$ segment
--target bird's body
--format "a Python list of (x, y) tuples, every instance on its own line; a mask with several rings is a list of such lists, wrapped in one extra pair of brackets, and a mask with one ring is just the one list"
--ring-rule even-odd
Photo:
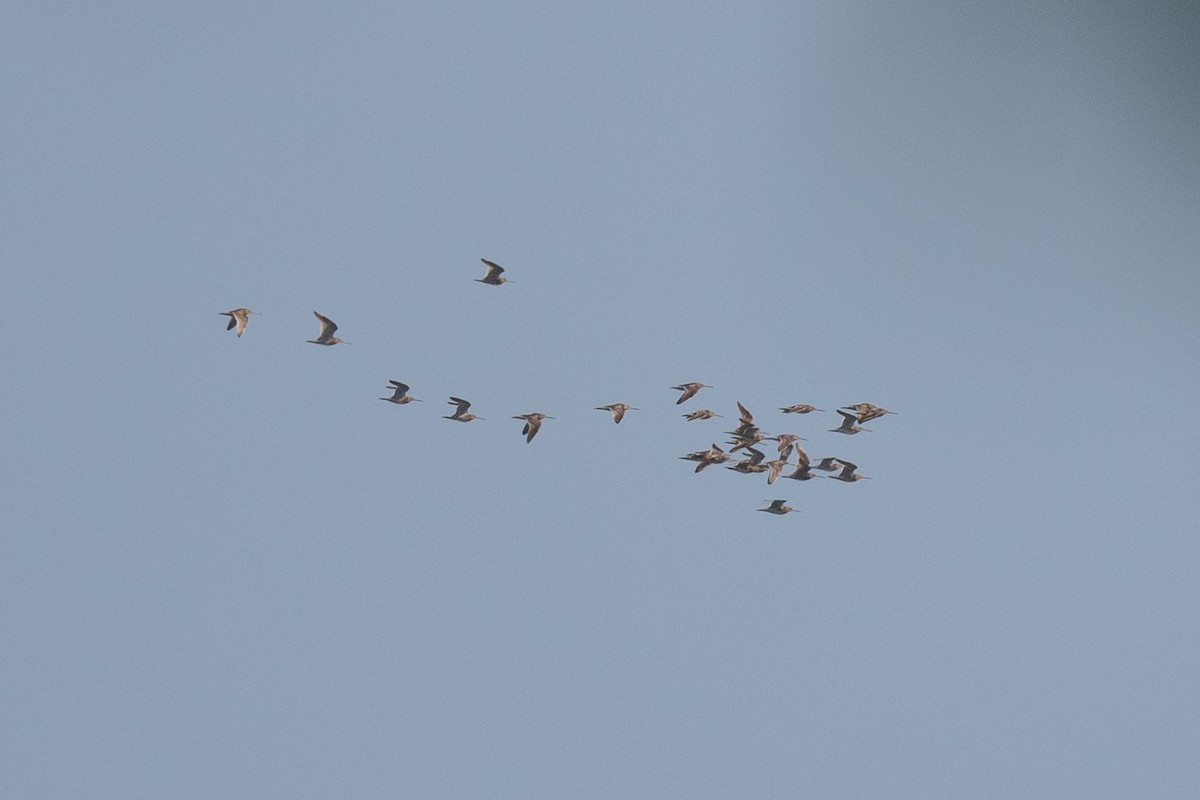
[(699, 451), (691, 453), (681, 457), (681, 459), (695, 461), (699, 462), (694, 472), (698, 473), (711, 464), (723, 463), (729, 459), (729, 455), (722, 450), (716, 443), (713, 443), (710, 449), (706, 451)]
[(771, 501), (768, 507), (756, 510), (779, 515), (786, 514), (794, 510), (792, 507), (785, 505), (786, 501), (782, 499), (776, 499)]
[(504, 268), (497, 264), (486, 259), (480, 259), (488, 268), (484, 278), (474, 279), (475, 281), (485, 283), (485, 284), (498, 286), (509, 281), (503, 276)]
[(321, 345), (330, 346), (346, 342), (334, 335), (338, 327), (333, 321), (318, 312), (314, 311), (314, 314), (321, 324), (321, 329), (317, 338), (307, 342)]
[(614, 423), (619, 424), (623, 418), (624, 414), (629, 410), (640, 410), (625, 403), (614, 403), (595, 408), (595, 410), (608, 410), (612, 415)]
[(894, 414), (896, 413), (869, 403), (860, 403), (841, 408), (855, 411), (856, 421), (860, 423), (864, 422), (889, 414)]
[(671, 388), (683, 392), (675, 404), (681, 404), (692, 397), (702, 388), (711, 388), (713, 387), (697, 382), (688, 382)]
[(765, 459), (765, 454), (752, 446), (747, 446), (748, 457), (737, 462), (733, 465), (726, 468), (748, 474), (765, 472), (771, 468), (766, 464), (762, 463)]
[(842, 467), (840, 474), (835, 475), (825, 476), (830, 478), (846, 482), (854, 482), (864, 479), (868, 479), (870, 477), (855, 473), (857, 466), (850, 462), (838, 459)]
[(834, 457), (824, 457), (819, 461), (817, 465), (813, 466), (813, 469), (818, 469), (824, 471), (834, 472), (838, 471), (842, 468), (838, 459)]
[(830, 429), (831, 432), (836, 432), (851, 435), (855, 434), (861, 431), (866, 431), (868, 430), (855, 423), (859, 421), (856, 415), (845, 411), (839, 410), (837, 413), (843, 417), (843, 421), (839, 427), (834, 429)]
[(682, 415), (689, 421), (693, 421), (709, 419), (715, 417), (719, 418), (722, 416), (708, 409), (702, 409), (687, 413)]
[(521, 419), (526, 422), (521, 433), (526, 436), (527, 443), (530, 443), (540, 429), (543, 420), (554, 418), (540, 412), (531, 412), (525, 414), (513, 416), (514, 419)]
[(785, 407), (781, 407), (780, 411), (790, 414), (794, 413), (805, 414), (815, 411), (824, 411), (809, 404), (797, 404)]
[(452, 396), (449, 399), (448, 404), (457, 406), (454, 414), (442, 417), (444, 418), (462, 422), (469, 422), (476, 419), (485, 419), (468, 412), (471, 402)]
[(775, 439), (778, 443), (778, 450), (782, 453), (787, 448), (792, 446), (799, 441), (804, 441), (803, 438), (795, 434), (786, 433), (764, 438)]
[(784, 466), (786, 466), (790, 455), (790, 451), (785, 454), (781, 454), (780, 458), (767, 462), (768, 472), (767, 483), (772, 484), (777, 480)]
[(238, 308), (225, 312), (218, 312), (222, 315), (230, 317), (227, 327), (227, 331), (236, 328), (236, 335), (239, 339), (244, 332), (248, 323), (248, 316), (256, 312), (254, 312), (247, 308)]
[(407, 393), (410, 387), (403, 383), (393, 380), (389, 380), (390, 387), (394, 392), (393, 396), (378, 398), (397, 404), (406, 404), (415, 401), (419, 401), (419, 399), (409, 396)]

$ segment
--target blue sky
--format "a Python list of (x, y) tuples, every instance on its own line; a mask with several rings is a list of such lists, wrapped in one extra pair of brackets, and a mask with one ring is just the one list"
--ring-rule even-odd
[[(1200, 221), (1200, 23), (1188, 4), (890, 4), (369, 4), (8, 4), (0, 12), (4, 329), (0, 562), (0, 788), (11, 797), (915, 797), (938, 798), (1185, 796), (1199, 784), (1197, 420)], [(803, 434), (809, 454), (852, 459), (872, 481), (775, 483), (714, 468), (697, 475), (678, 456), (720, 441), (741, 400), (767, 431)], [(830, 433), (837, 415), (781, 416), (779, 406), (807, 401), (825, 409), (867, 400), (897, 411), (853, 438)], [(314, 309), (335, 319), (350, 346), (314, 347)], [(260, 312), (237, 340), (217, 313), (242, 305)], [(448, 395), (466, 396), (486, 422), (449, 423)], [(382, 404), (389, 378), (405, 381), (422, 403)], [(512, 284), (482, 286), (482, 257), (505, 264)], [(528, 446), (514, 413), (553, 414)], [(681, 408), (670, 386), (692, 379), (713, 385)], [(640, 407), (619, 426), (593, 407), (619, 400)], [(754, 511), (778, 496), (801, 512), (778, 517)], [(685, 423), (680, 411), (702, 406), (727, 419)]]

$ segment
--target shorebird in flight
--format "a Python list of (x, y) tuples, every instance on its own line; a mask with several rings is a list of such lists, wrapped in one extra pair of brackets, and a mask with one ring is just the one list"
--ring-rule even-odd
[(870, 431), (854, 423), (859, 422), (857, 415), (838, 409), (837, 413), (843, 416), (843, 421), (839, 427), (834, 429), (830, 429), (831, 432), (836, 432), (850, 435), (855, 434), (861, 431)]
[(688, 382), (671, 388), (681, 391), (682, 394), (675, 404), (681, 404), (692, 397), (702, 388), (714, 388), (698, 382)]
[(320, 322), (321, 328), (319, 336), (313, 340), (307, 340), (308, 342), (321, 345), (330, 346), (340, 343), (349, 343), (333, 335), (337, 331), (338, 327), (333, 321), (318, 312), (314, 311), (314, 314)]
[(748, 474), (764, 472), (768, 471), (771, 467), (763, 463), (766, 454), (751, 446), (747, 446), (747, 452), (750, 454), (748, 458), (743, 459), (726, 468)]
[(530, 443), (540, 429), (543, 419), (555, 419), (540, 412), (531, 412), (525, 414), (513, 416), (514, 419), (521, 419), (526, 422), (521, 433), (526, 436), (527, 443)]
[(504, 268), (497, 264), (486, 259), (480, 259), (487, 267), (487, 271), (484, 277), (479, 279), (474, 279), (475, 281), (497, 286), (509, 281), (503, 276)]
[(834, 472), (838, 471), (842, 468), (839, 460), (834, 457), (824, 457), (819, 461), (817, 465), (813, 466), (813, 469), (818, 469), (824, 471)]
[(419, 399), (412, 397), (407, 394), (410, 388), (408, 385), (394, 380), (389, 380), (390, 387), (394, 392), (393, 396), (378, 398), (397, 404), (406, 404), (415, 401), (420, 401)]
[[(778, 450), (782, 453), (785, 448), (792, 446), (799, 441), (807, 441), (802, 437), (789, 433), (785, 433), (763, 438), (774, 440), (778, 442)], [(795, 448), (799, 449), (798, 444)]]
[(467, 412), (472, 403), (463, 399), (451, 396), (447, 404), (458, 406), (453, 414), (442, 418), (463, 422), (468, 422), (477, 419), (485, 419)]
[(758, 511), (762, 511), (778, 515), (786, 514), (794, 510), (792, 507), (785, 505), (786, 501), (783, 499), (776, 499), (771, 501), (769, 506), (765, 508), (757, 509)]
[(713, 443), (710, 449), (706, 451), (699, 451), (691, 453), (681, 457), (681, 459), (699, 462), (694, 471), (696, 474), (712, 464), (723, 463), (729, 459), (729, 455), (722, 450), (716, 443)]
[(842, 467), (840, 474), (832, 475), (826, 477), (839, 480), (846, 482), (855, 482), (862, 479), (869, 479), (869, 476), (862, 475), (855, 472), (857, 466), (850, 462), (838, 459)]
[(612, 415), (614, 423), (620, 423), (626, 411), (631, 410), (640, 410), (625, 403), (613, 403), (604, 406), (598, 407), (594, 410), (608, 410)]
[(852, 410), (855, 412), (856, 420), (861, 423), (880, 417), (887, 414), (895, 414), (895, 413), (869, 403), (861, 403), (843, 407), (841, 408)]
[(689, 421), (703, 420), (723, 416), (707, 409), (702, 409), (691, 412), (682, 415)]
[(809, 404), (798, 404), (780, 408), (781, 412), (789, 414), (793, 413), (806, 414), (815, 411), (824, 411)]
[(780, 474), (783, 467), (787, 465), (791, 454), (791, 445), (788, 445), (786, 449), (782, 450), (778, 459), (767, 462), (768, 470), (768, 476), (767, 480), (768, 484), (773, 484)]
[(227, 327), (227, 331), (236, 328), (236, 335), (239, 339), (244, 332), (248, 323), (248, 316), (254, 313), (256, 313), (247, 308), (237, 308), (230, 311), (218, 313), (230, 317)]

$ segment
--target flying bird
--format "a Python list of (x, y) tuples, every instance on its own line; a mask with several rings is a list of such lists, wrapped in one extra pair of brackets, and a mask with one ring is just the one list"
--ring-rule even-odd
[(397, 404), (406, 404), (415, 401), (420, 401), (419, 399), (412, 397), (407, 394), (410, 388), (408, 385), (394, 380), (389, 380), (390, 387), (394, 392), (393, 396), (378, 398)]
[(631, 410), (640, 410), (625, 403), (614, 403), (595, 408), (595, 410), (608, 410), (612, 415), (614, 423), (619, 424), (623, 418), (626, 411)]
[(254, 313), (256, 313), (247, 308), (237, 308), (230, 311), (218, 313), (230, 317), (227, 327), (227, 331), (236, 328), (236, 335), (239, 339), (244, 332), (248, 323), (248, 316)]
[(855, 411), (856, 420), (861, 423), (889, 414), (895, 414), (895, 413), (869, 403), (860, 403), (841, 408)]
[(469, 422), (476, 419), (485, 419), (467, 412), (472, 403), (463, 399), (451, 396), (447, 404), (458, 406), (453, 414), (442, 418), (463, 422)]
[(757, 509), (758, 511), (762, 511), (778, 515), (786, 514), (794, 510), (792, 507), (785, 505), (785, 499), (776, 499), (771, 501), (769, 506), (765, 508)]
[(856, 424), (858, 417), (854, 414), (839, 410), (836, 412), (843, 417), (843, 421), (839, 427), (834, 429), (830, 429), (831, 432), (836, 432), (851, 435), (855, 434), (861, 431), (870, 431)]
[(823, 471), (836, 472), (842, 468), (838, 459), (834, 457), (824, 457), (819, 461), (817, 465), (813, 466), (813, 469), (818, 469)]
[(868, 479), (870, 477), (855, 473), (857, 466), (850, 462), (839, 459), (839, 463), (843, 466), (840, 473), (836, 475), (831, 475), (826, 477), (839, 480), (846, 482), (855, 482), (862, 479)]
[(509, 281), (503, 276), (504, 268), (497, 264), (486, 259), (480, 259), (487, 267), (487, 271), (484, 277), (474, 280), (478, 282), (482, 282), (486, 284), (498, 286)]
[(723, 416), (707, 409), (700, 409), (682, 415), (689, 421), (703, 420)]
[(521, 419), (526, 422), (521, 433), (526, 436), (526, 442), (530, 443), (540, 429), (543, 420), (554, 418), (539, 412), (531, 412), (525, 414), (513, 416), (514, 419)]
[(793, 413), (806, 414), (815, 411), (824, 411), (809, 404), (798, 404), (785, 407), (781, 407), (780, 411), (790, 414)]
[(698, 382), (688, 382), (671, 388), (681, 391), (683, 395), (675, 402), (678, 406), (692, 397), (702, 388), (714, 388)]
[(699, 462), (694, 471), (696, 474), (712, 464), (723, 463), (728, 460), (730, 456), (726, 453), (714, 442), (708, 451), (698, 451), (680, 457), (681, 459)]
[(338, 327), (333, 321), (318, 312), (314, 311), (313, 313), (320, 322), (321, 328), (319, 336), (313, 340), (307, 340), (308, 342), (321, 345), (330, 346), (340, 343), (349, 343), (333, 335), (337, 331)]

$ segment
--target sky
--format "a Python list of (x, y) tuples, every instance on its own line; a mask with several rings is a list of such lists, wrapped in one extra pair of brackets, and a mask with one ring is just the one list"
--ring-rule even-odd
[[(5, 300), (0, 447), (0, 794), (23, 798), (796, 798), (1112, 798), (1189, 796), (1199, 784), (1200, 432), (1191, 407), (1200, 391), (1200, 17), (1189, 3), (607, 3), (16, 3), (0, 7), (0, 284)], [(799, 433), (810, 456), (847, 458), (871, 481), (767, 481), (678, 459), (726, 439), (742, 401), (765, 431)], [(894, 410), (852, 438), (834, 433), (837, 407), (865, 401)], [(348, 345), (316, 347), (314, 309), (336, 320)], [(449, 395), (467, 397), (484, 422), (447, 422)], [(258, 311), (240, 339), (218, 313), (240, 306)], [(388, 379), (404, 381), (421, 403), (383, 404)], [(529, 445), (514, 414), (552, 414)], [(482, 257), (505, 265), (510, 284), (484, 286)], [(672, 387), (688, 380), (712, 385), (681, 406)], [(618, 401), (636, 406), (619, 426), (595, 406)], [(755, 512), (777, 497), (797, 509), (785, 517)], [(725, 418), (688, 423), (680, 413), (705, 406)], [(777, 411), (797, 402), (825, 409), (802, 417)]]

